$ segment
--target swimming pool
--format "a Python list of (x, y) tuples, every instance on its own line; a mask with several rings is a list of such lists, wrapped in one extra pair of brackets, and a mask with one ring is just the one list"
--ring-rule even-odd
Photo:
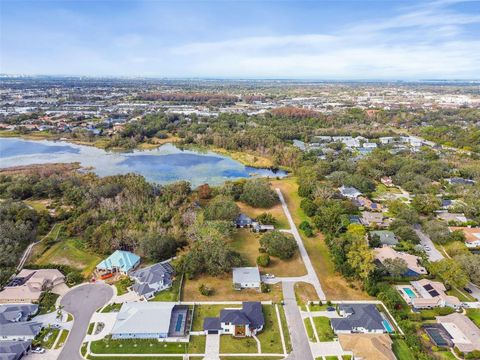
[(183, 314), (179, 314), (177, 318), (175, 329), (176, 332), (180, 332), (182, 328)]
[(384, 327), (387, 331), (389, 333), (395, 332), (394, 331), (394, 330), (390, 324), (385, 318), (382, 322)]
[(403, 291), (407, 294), (409, 298), (414, 299), (412, 298), (416, 298), (416, 294), (411, 290), (413, 289), (407, 288), (403, 288)]

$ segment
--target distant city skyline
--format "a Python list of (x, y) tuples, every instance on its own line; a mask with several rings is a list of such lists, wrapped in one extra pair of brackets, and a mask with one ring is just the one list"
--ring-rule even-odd
[(480, 75), (480, 2), (449, 0), (427, 1), (136, 1), (79, 1), (75, 0), (55, 1), (0, 0), (0, 73), (12, 74), (171, 78), (277, 79), (372, 80), (478, 79)]

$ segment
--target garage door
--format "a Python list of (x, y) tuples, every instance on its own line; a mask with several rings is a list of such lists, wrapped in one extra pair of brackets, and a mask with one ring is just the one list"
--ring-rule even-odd
[(218, 334), (218, 330), (208, 330), (208, 334)]

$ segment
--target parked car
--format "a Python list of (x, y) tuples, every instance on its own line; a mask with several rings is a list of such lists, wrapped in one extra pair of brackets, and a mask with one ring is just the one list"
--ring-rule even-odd
[(333, 307), (327, 307), (327, 311), (335, 311), (337, 310)]
[(34, 347), (36, 348), (32, 348), (31, 352), (34, 353), (41, 354), (45, 353), (45, 349), (41, 347)]
[(474, 293), (473, 292), (470, 288), (464, 287), (466, 288), (463, 288), (464, 291), (470, 294)]
[(49, 326), (53, 329), (59, 329), (62, 327), (58, 324), (52, 324)]

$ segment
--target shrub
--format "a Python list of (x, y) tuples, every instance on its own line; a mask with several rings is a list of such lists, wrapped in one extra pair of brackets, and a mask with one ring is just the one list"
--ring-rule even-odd
[(199, 287), (199, 291), (202, 295), (206, 296), (210, 296), (214, 294), (214, 289), (211, 288), (202, 283)]
[(239, 209), (235, 202), (230, 198), (226, 196), (220, 195), (214, 198), (210, 201), (206, 207), (204, 212), (206, 220), (227, 220), (232, 221), (236, 219), (239, 214)]
[(304, 233), (307, 237), (309, 237), (313, 236), (313, 229), (309, 222), (307, 221), (302, 221), (299, 226), (299, 227)]
[(294, 254), (297, 248), (297, 243), (291, 236), (287, 236), (278, 231), (273, 231), (262, 236), (260, 240), (260, 245), (266, 250), (267, 254), (277, 257), (281, 259), (287, 259), (291, 258)]
[(262, 283), (261, 284), (261, 292), (264, 293), (269, 293), (270, 291), (270, 286), (268, 284)]
[(263, 213), (257, 217), (256, 220), (258, 222), (261, 224), (268, 225), (274, 225), (278, 222), (277, 221), (273, 215), (269, 213)]
[(261, 266), (262, 267), (267, 267), (270, 263), (270, 256), (267, 254), (262, 254), (257, 257), (257, 265)]

